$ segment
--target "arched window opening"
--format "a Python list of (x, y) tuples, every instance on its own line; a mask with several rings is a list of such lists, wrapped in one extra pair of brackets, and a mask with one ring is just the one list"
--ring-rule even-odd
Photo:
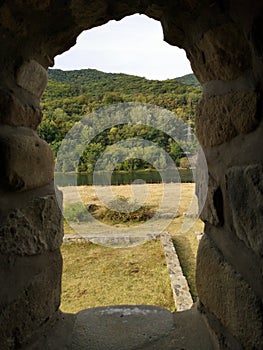
[[(194, 178), (198, 145), (193, 139), (195, 107), (201, 95), (200, 87), (194, 76), (189, 73), (190, 69), (182, 51), (162, 42), (162, 32), (159, 23), (144, 16), (135, 15), (124, 19), (120, 22), (113, 22), (81, 34), (75, 47), (57, 59), (55, 68), (49, 71), (49, 84), (42, 99), (43, 119), (38, 132), (50, 145), (56, 159), (56, 183), (64, 194), (65, 242), (70, 243), (63, 246), (64, 266), (62, 289), (62, 311), (72, 312), (91, 307), (113, 304), (152, 304), (164, 307), (172, 311), (180, 308), (173, 301), (178, 284), (173, 273), (168, 274), (176, 263), (170, 258), (175, 253), (167, 241), (166, 231), (170, 236), (177, 252), (184, 273), (187, 277), (193, 300), (197, 296), (195, 285), (195, 262), (199, 236), (203, 231), (203, 225), (199, 219), (194, 187)], [(114, 123), (97, 124), (104, 112), (106, 116), (119, 115)], [(140, 240), (131, 235), (140, 230)], [(100, 175), (103, 171), (108, 173), (106, 180)], [(117, 239), (121, 227), (125, 233)], [(107, 246), (119, 247), (123, 249), (112, 249)], [(103, 35), (103, 44), (98, 43)], [(149, 219), (151, 226), (145, 226)], [(57, 68), (64, 67), (65, 71)]]

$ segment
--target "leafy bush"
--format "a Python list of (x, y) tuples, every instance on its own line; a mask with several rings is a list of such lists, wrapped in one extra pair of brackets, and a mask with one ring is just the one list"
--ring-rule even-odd
[(190, 164), (188, 158), (184, 157), (180, 159), (180, 167), (185, 169), (189, 169), (190, 168)]
[(64, 209), (64, 214), (65, 218), (67, 221), (78, 222), (85, 222), (89, 221), (90, 217), (89, 216), (88, 211), (85, 205), (84, 206), (82, 202), (78, 202), (67, 205)]
[(138, 203), (134, 202), (129, 202), (127, 198), (123, 197), (119, 197), (115, 201), (110, 202), (110, 206), (115, 209), (107, 208), (104, 214), (104, 219), (109, 220), (115, 223), (136, 222), (145, 221), (151, 218), (155, 214), (151, 207), (147, 206), (142, 206), (138, 208)]

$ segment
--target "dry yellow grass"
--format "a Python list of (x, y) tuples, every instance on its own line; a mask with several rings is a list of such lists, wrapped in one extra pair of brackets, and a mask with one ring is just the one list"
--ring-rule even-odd
[[(173, 306), (167, 271), (161, 247), (154, 241), (134, 248), (126, 249), (115, 249), (97, 246), (89, 243), (85, 244), (75, 244), (63, 246), (62, 250), (64, 258), (62, 309), (67, 312), (74, 312), (83, 308), (114, 304), (147, 304), (160, 305), (172, 310)], [(166, 229), (172, 236), (184, 273), (188, 280), (193, 297), (196, 298), (195, 279), (196, 256), (198, 245), (197, 234), (203, 232), (203, 223), (198, 219), (193, 219), (180, 215), (172, 220)], [(190, 203), (194, 202), (191, 212), (196, 205), (194, 193), (194, 184), (181, 184), (181, 192), (178, 212), (182, 214), (189, 211)], [(145, 203), (157, 208), (163, 195), (163, 184), (150, 184), (147, 198)], [(93, 186), (81, 186), (77, 188), (84, 204), (92, 204), (101, 205)], [(112, 187), (113, 193), (117, 196), (132, 197), (131, 185), (121, 185)], [(72, 203), (76, 201), (74, 192), (69, 187), (64, 190), (64, 197), (67, 203)], [(65, 223), (66, 234), (75, 232)], [(106, 186), (102, 191), (109, 191)], [(137, 270), (139, 265), (139, 272), (131, 272)]]
[(64, 312), (76, 312), (82, 309), (99, 306), (109, 305), (134, 304), (141, 304), (158, 305), (173, 311), (175, 308), (163, 250), (160, 241), (151, 241), (135, 247), (126, 249), (114, 249), (96, 245), (88, 242), (80, 244), (76, 243), (68, 244), (62, 246), (62, 252), (64, 260), (62, 288), (62, 302), (61, 307)]
[[(177, 220), (176, 231), (177, 233), (185, 229), (182, 224), (192, 220), (185, 219), (182, 213), (189, 212), (195, 212), (197, 207), (197, 201), (194, 193), (195, 191), (195, 185), (191, 183), (183, 183), (181, 184), (156, 184), (138, 185), (130, 186), (132, 185), (106, 186), (99, 186), (95, 188), (94, 186), (78, 186), (77, 188), (71, 187), (63, 187), (64, 206), (81, 201), (86, 205), (94, 204), (99, 208), (105, 207), (105, 202), (110, 202), (110, 199), (115, 199), (119, 197), (124, 197), (131, 200), (134, 200), (141, 205), (149, 206), (156, 210), (160, 210), (162, 212), (169, 212), (176, 213), (176, 216), (180, 216), (182, 220)], [(69, 233), (73, 234), (75, 232), (67, 225), (65, 225), (65, 234)]]
[[(77, 193), (75, 188), (70, 186), (66, 187), (62, 187), (64, 199), (64, 203), (73, 203), (78, 201), (81, 199), (84, 204), (92, 204), (101, 205), (103, 204), (100, 199), (108, 198), (111, 193), (116, 198), (120, 196), (130, 199), (134, 199), (139, 201), (142, 199), (145, 205), (150, 205), (156, 208), (158, 208), (164, 196), (164, 187), (169, 193), (170, 187), (174, 194), (174, 200), (179, 201), (178, 211), (182, 213), (188, 211), (191, 201), (195, 197), (194, 193), (195, 185), (192, 183), (184, 183), (180, 184), (165, 184), (167, 185), (159, 184), (136, 185), (132, 186), (131, 185), (107, 186), (77, 186)], [(196, 204), (195, 198), (194, 200), (194, 207)], [(76, 198), (76, 193), (80, 196)], [(171, 203), (167, 203), (168, 206)]]

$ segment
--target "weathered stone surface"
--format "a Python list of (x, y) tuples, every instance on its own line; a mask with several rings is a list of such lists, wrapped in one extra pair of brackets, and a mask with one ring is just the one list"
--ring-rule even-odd
[(217, 338), (217, 342), (216, 346), (212, 347), (213, 350), (215, 349), (226, 350), (244, 350), (244, 348), (238, 340), (231, 334), (227, 328), (223, 326), (221, 322), (218, 320), (216, 316), (209, 311), (208, 310), (199, 300), (197, 306), (197, 308), (202, 315), (205, 315), (206, 322), (209, 326), (210, 327), (210, 331), (212, 330), (213, 335)]
[(248, 94), (248, 97), (252, 93), (257, 91), (259, 95), (258, 83), (258, 79), (256, 78), (254, 73), (252, 69), (250, 69), (242, 73), (237, 79), (229, 81), (221, 80), (213, 80), (202, 84), (202, 92), (205, 97), (220, 95), (225, 95), (230, 94), (235, 92), (239, 94)]
[(260, 100), (259, 94), (255, 92), (236, 92), (231, 94), (230, 99), (231, 97), (231, 103), (228, 104), (228, 113), (230, 117), (231, 121), (235, 128), (238, 133), (242, 134), (246, 134), (254, 130), (258, 126), (260, 117), (258, 109), (258, 104)]
[(252, 165), (245, 167), (234, 167), (228, 170), (226, 177), (226, 187), (233, 219), (234, 228), (238, 237), (250, 248), (252, 248), (259, 256), (263, 256), (263, 236), (262, 232), (263, 224), (263, 165), (260, 164), (256, 165)]
[(40, 106), (29, 105), (20, 101), (13, 93), (9, 91), (4, 89), (0, 89), (0, 123), (5, 124), (12, 126), (16, 126), (29, 127), (35, 130), (40, 123), (42, 118), (42, 114)]
[(39, 336), (34, 338), (23, 350), (53, 350), (57, 349), (69, 350), (72, 342), (71, 337), (72, 339), (72, 332), (76, 318), (76, 314), (68, 314), (60, 313), (53, 323), (52, 322), (52, 327), (46, 327), (44, 331)]
[(50, 148), (47, 143), (42, 140), (34, 131), (26, 128), (17, 128), (5, 126), (0, 129), (0, 147), (2, 151), (0, 158), (0, 171), (2, 178), (2, 183), (7, 185), (9, 189), (16, 190), (26, 190), (43, 186), (51, 182), (54, 176), (54, 165), (53, 156)]
[(2, 217), (0, 231), (0, 254), (29, 255), (39, 254), (45, 251), (53, 251), (59, 248), (63, 239), (63, 220), (61, 212), (58, 206), (56, 197), (53, 195), (38, 198), (31, 202), (27, 203), (27, 207), (12, 210), (7, 217)]
[[(174, 327), (171, 331), (163, 336), (160, 331), (160, 337), (153, 342), (151, 336), (155, 328), (158, 328), (159, 322), (153, 323), (150, 328), (149, 322), (156, 320), (150, 315), (149, 319), (146, 314), (144, 323), (149, 325), (150, 334), (145, 334), (145, 339), (149, 338), (149, 341), (141, 347), (135, 349), (146, 350), (180, 350), (184, 349), (191, 350), (213, 350), (217, 349), (217, 344), (209, 332), (202, 316), (195, 308), (182, 312), (177, 312), (172, 315), (173, 319)], [(76, 321), (76, 315), (68, 314), (62, 314), (57, 320), (52, 329), (46, 331), (42, 336), (37, 338), (35, 342), (26, 348), (26, 350), (37, 350), (72, 349), (72, 333), (74, 325)], [(94, 350), (96, 349), (101, 350), (105, 348), (108, 350), (108, 344), (112, 344), (112, 332), (107, 332), (103, 333), (101, 330), (101, 323), (91, 325), (94, 332), (90, 341), (96, 344), (96, 340), (103, 334), (101, 341), (102, 345), (100, 348), (90, 346), (90, 349)], [(137, 336), (132, 327), (127, 327), (127, 331), (124, 335), (121, 331), (121, 346), (113, 350), (135, 350), (134, 341), (138, 343)], [(88, 311), (86, 315), (87, 319), (86, 323), (87, 329), (94, 319), (94, 313)], [(116, 321), (117, 314), (113, 314), (108, 318), (112, 317), (113, 323)], [(116, 337), (119, 339), (120, 329), (116, 328)], [(102, 324), (104, 329), (104, 320), (102, 317)], [(86, 339), (78, 339), (80, 343)], [(86, 336), (85, 331), (80, 336)], [(130, 323), (132, 326), (133, 319)]]
[[(83, 350), (88, 348), (93, 349), (107, 350), (126, 349), (139, 349), (148, 343), (156, 341), (157, 339), (170, 333), (174, 329), (173, 316), (168, 310), (159, 307), (147, 306), (135, 306), (124, 305), (120, 306), (116, 306), (102, 307), (81, 311), (77, 316), (73, 331), (72, 343), (71, 350)], [(100, 336), (98, 336), (98, 326), (100, 329)]]
[(15, 20), (9, 7), (7, 4), (2, 4), (1, 2), (1, 9), (0, 14), (1, 26), (6, 29), (12, 31), (13, 28), (17, 26), (16, 25)]
[[(46, 261), (53, 261), (54, 256), (56, 257), (58, 253), (58, 249), (55, 253), (48, 251), (32, 256), (12, 256), (7, 254), (7, 251), (4, 256), (0, 254), (0, 265), (1, 263), (0, 276), (1, 285), (0, 294), (0, 311), (7, 306), (7, 305), (16, 301), (27, 287), (31, 280), (42, 274), (48, 273), (50, 268)], [(57, 276), (60, 277), (61, 274)]]
[(223, 256), (213, 244), (211, 240), (205, 234), (200, 242), (197, 261), (197, 270), (196, 281), (199, 298), (206, 308), (217, 317), (220, 321), (231, 333), (235, 337), (241, 342), (245, 349), (261, 349), (263, 345), (263, 326), (262, 303), (256, 296), (251, 288), (237, 272), (225, 261)]
[(200, 150), (198, 154), (196, 168), (195, 183), (196, 181), (195, 191), (198, 201), (198, 215), (202, 211), (206, 201), (208, 189), (208, 177), (209, 179), (208, 171), (208, 167), (206, 159), (204, 154), (202, 150)]
[(257, 16), (254, 20), (253, 26), (252, 28), (251, 39), (257, 55), (260, 57), (262, 57), (263, 53), (263, 14), (259, 12), (258, 12)]
[[(58, 250), (47, 256), (46, 257), (46, 266), (38, 274), (25, 280), (26, 284), (25, 288), (20, 293), (13, 301), (5, 305), (1, 305), (0, 316), (0, 328), (1, 350), (17, 349), (31, 336), (38, 333), (40, 328), (52, 320), (59, 307), (60, 301), (61, 285), (60, 287), (61, 279), (62, 263), (61, 254)], [(1, 280), (1, 284), (5, 283)], [(26, 279), (26, 275), (23, 277)]]
[[(88, 19), (86, 18), (93, 15), (91, 14), (98, 11), (99, 11), (101, 15), (105, 14), (107, 11), (107, 5), (105, 1), (100, 0), (100, 4), (99, 5), (94, 3), (88, 3), (84, 0), (76, 0), (71, 2), (71, 9), (73, 17), (78, 21), (83, 22)], [(94, 16), (93, 18), (90, 18), (90, 20), (94, 20)]]
[(163, 232), (161, 236), (161, 240), (164, 251), (169, 277), (170, 275), (170, 282), (176, 307), (176, 311), (184, 311), (193, 307), (193, 300), (190, 292), (188, 283), (183, 273), (180, 262), (170, 235), (166, 232)]
[(42, 11), (46, 10), (50, 5), (51, 1), (52, 0), (33, 0), (35, 1), (29, 0), (15, 0), (16, 4), (24, 6), (28, 5), (35, 9)]
[(219, 145), (230, 140), (240, 133), (245, 134), (250, 132), (257, 127), (258, 123), (257, 108), (259, 96), (256, 92), (235, 92), (224, 95), (203, 97), (198, 106), (196, 112), (196, 131), (199, 140), (203, 146), (208, 147)]
[(45, 89), (47, 84), (48, 78), (47, 70), (37, 62), (35, 60), (32, 60), (25, 62), (21, 65), (17, 71), (16, 76), (16, 78), (17, 84), (32, 94), (39, 98), (41, 97)]
[(205, 203), (200, 215), (201, 220), (205, 221), (203, 222), (208, 222), (215, 226), (219, 226), (223, 225), (224, 221), (223, 208), (223, 200), (221, 191), (220, 187), (210, 174), (209, 174), (207, 197)]
[(204, 82), (211, 80), (234, 80), (245, 70), (250, 66), (251, 62), (250, 50), (248, 42), (246, 38), (238, 27), (233, 23), (224, 23), (216, 28), (212, 28), (205, 33), (200, 41), (193, 46), (188, 52), (192, 65), (193, 69), (196, 74), (199, 81)]
[(199, 104), (196, 111), (196, 131), (198, 139), (202, 146), (209, 147), (221, 144), (225, 142), (229, 141), (237, 135), (237, 132), (228, 115), (227, 110), (223, 104), (220, 103), (223, 102), (222, 97), (216, 97), (207, 99), (205, 98), (202, 99)]

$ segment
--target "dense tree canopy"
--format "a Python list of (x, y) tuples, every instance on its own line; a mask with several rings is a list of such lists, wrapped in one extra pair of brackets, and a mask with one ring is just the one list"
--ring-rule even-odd
[[(43, 120), (38, 129), (40, 136), (50, 144), (55, 157), (63, 139), (75, 123), (82, 119), (82, 117), (97, 110), (101, 107), (122, 102), (140, 102), (159, 106), (173, 112), (181, 119), (194, 128), (194, 110), (200, 98), (201, 90), (194, 76), (190, 75), (180, 78), (162, 81), (152, 80), (124, 74), (105, 73), (90, 69), (85, 70), (65, 71), (53, 69), (49, 71), (49, 82), (42, 99)], [(130, 138), (139, 138), (148, 140), (163, 148), (172, 159), (179, 165), (181, 160), (185, 155), (179, 145), (171, 141), (170, 137), (161, 131), (146, 125), (134, 125), (122, 124), (104, 131), (93, 140), (80, 157), (80, 163), (73, 165), (61, 164), (61, 171), (92, 171), (100, 154), (105, 150), (107, 145), (114, 145), (116, 142)], [(133, 159), (126, 160), (121, 164), (116, 169), (131, 170), (149, 167), (149, 163), (141, 161), (135, 154)], [(156, 159), (154, 167), (163, 167), (166, 163), (165, 159)], [(147, 149), (140, 150), (138, 145), (137, 152), (153, 152), (150, 145)], [(107, 169), (106, 160), (103, 168)]]

